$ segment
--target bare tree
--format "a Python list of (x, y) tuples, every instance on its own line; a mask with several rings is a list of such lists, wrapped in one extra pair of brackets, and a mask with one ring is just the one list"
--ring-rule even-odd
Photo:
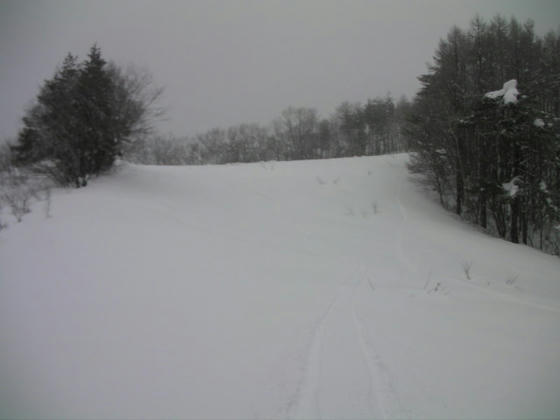
[(319, 120), (315, 109), (302, 107), (298, 108), (292, 107), (287, 107), (281, 114), (280, 118), (273, 123), (275, 135), (290, 147), (289, 157), (293, 159), (309, 159), (314, 157), (314, 152), (318, 145), (318, 138)]
[(152, 75), (146, 70), (130, 65), (123, 69), (111, 61), (106, 68), (114, 84), (114, 94), (113, 99), (116, 107), (119, 111), (115, 119), (115, 133), (123, 138), (123, 145), (127, 149), (136, 141), (153, 133), (153, 126), (156, 121), (162, 119), (165, 111), (160, 102), (164, 89), (155, 85)]

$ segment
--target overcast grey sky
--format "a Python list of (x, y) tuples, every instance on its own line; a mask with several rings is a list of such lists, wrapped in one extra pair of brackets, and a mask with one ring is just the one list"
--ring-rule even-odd
[(123, 65), (131, 63), (149, 70), (158, 84), (166, 87), (162, 102), (167, 108), (167, 121), (160, 123), (160, 131), (177, 135), (192, 134), (217, 126), (223, 127), (242, 122), (268, 123), (289, 105), (314, 107), (326, 118), (341, 101), (363, 102), (368, 98), (392, 93), (397, 99), (402, 93), (412, 98), (418, 87), (416, 77), (425, 71), (439, 40), (455, 24), (465, 28), (476, 12), (489, 18), (499, 12), (507, 17), (514, 15), (521, 20), (534, 19), (538, 34), (557, 28), (560, 21), (560, 0), (410, 1), (292, 1), (288, 0), (272, 1), (163, 1), (112, 0), (108, 1), (0, 1), (0, 138), (16, 135), (24, 109), (34, 99), (43, 80), (50, 77), (68, 51), (83, 58), (94, 41), (100, 46), (105, 57)]

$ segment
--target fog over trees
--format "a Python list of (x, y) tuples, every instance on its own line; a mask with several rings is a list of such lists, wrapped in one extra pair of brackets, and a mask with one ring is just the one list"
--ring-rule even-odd
[(341, 103), (329, 118), (321, 118), (315, 109), (311, 108), (290, 106), (268, 125), (246, 123), (226, 128), (216, 128), (191, 137), (167, 137), (159, 136), (147, 137), (137, 142), (127, 153), (127, 158), (135, 163), (172, 165), (181, 164), (218, 164), (240, 162), (253, 162), (267, 160), (292, 160), (329, 158), (374, 155), (407, 151), (406, 139), (403, 133), (406, 115), (412, 104), (403, 96), (396, 104), (391, 97), (370, 99), (365, 105), (359, 104)]
[(467, 29), (453, 27), (439, 43), (427, 73), (419, 76), (422, 88), (411, 102), (404, 96), (396, 100), (390, 95), (368, 99), (363, 103), (342, 102), (330, 115), (321, 115), (312, 107), (289, 106), (268, 124), (244, 122), (228, 127), (218, 127), (192, 136), (162, 135), (152, 129), (152, 123), (163, 114), (159, 99), (163, 91), (155, 86), (149, 73), (126, 70), (104, 60), (100, 47), (93, 45), (85, 61), (69, 53), (51, 78), (43, 83), (35, 100), (22, 117), (23, 126), (16, 141), (3, 150), (6, 172), (16, 165), (17, 171), (46, 175), (60, 185), (85, 186), (89, 178), (110, 170), (118, 158), (141, 164), (172, 165), (220, 164), (274, 160), (319, 159), (410, 152), (410, 171), (421, 181), (435, 191), (442, 205), (491, 233), (516, 243), (520, 242), (559, 254), (560, 184), (560, 137), (558, 119), (560, 115), (560, 32), (550, 32), (542, 37), (536, 35), (531, 20), (524, 23), (497, 15), (489, 22), (476, 15)]

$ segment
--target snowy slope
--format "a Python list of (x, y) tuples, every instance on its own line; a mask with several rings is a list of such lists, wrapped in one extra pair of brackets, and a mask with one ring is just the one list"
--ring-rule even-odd
[(362, 158), (202, 167), (148, 167), (125, 165), (114, 175), (98, 179), (85, 189), (55, 191), (49, 219), (40, 202), (23, 221), (0, 233), (0, 408), (3, 417), (106, 418), (555, 418), (560, 417), (560, 259), (489, 237), (445, 212), (408, 179), (404, 155)]

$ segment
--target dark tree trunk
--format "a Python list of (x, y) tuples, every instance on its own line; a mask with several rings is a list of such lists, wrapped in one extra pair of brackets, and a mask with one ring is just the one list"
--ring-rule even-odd
[(464, 193), (464, 182), (463, 159), (464, 153), (463, 153), (461, 133), (458, 133), (455, 138), (456, 140), (456, 157), (455, 161), (456, 169), (456, 214), (461, 215), (463, 211)]
[(505, 239), (507, 232), (506, 222), (505, 217), (505, 212), (504, 208), (501, 204), (493, 203), (491, 207), (492, 212), (497, 230), (500, 237)]
[(479, 225), (485, 229), (487, 228), (487, 210), (486, 195), (485, 191), (480, 193), (479, 206)]
[(514, 197), (511, 202), (511, 215), (510, 234), (510, 238), (511, 242), (515, 243), (519, 243), (519, 227), (518, 229), (519, 221), (519, 198)]
[[(510, 238), (511, 242), (515, 243), (519, 243), (519, 221), (521, 214), (521, 207), (520, 198), (514, 195), (511, 200), (511, 217), (510, 234)], [(518, 143), (514, 143), (513, 156), (513, 179), (517, 178), (520, 172), (521, 152), (520, 147)]]
[(528, 218), (526, 213), (522, 211), (521, 218), (521, 222), (522, 240), (523, 244), (527, 245), (528, 243)]
[(464, 187), (463, 178), (461, 172), (458, 167), (456, 175), (456, 212), (459, 216), (460, 215), (462, 214), (462, 208), (464, 196)]

